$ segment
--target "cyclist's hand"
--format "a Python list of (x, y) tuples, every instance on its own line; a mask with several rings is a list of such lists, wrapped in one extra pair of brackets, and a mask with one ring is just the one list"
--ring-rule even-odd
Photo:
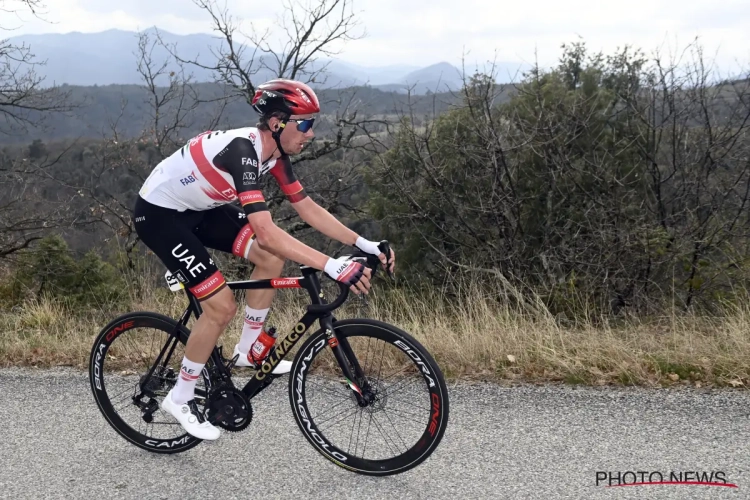
[(356, 247), (366, 253), (378, 256), (383, 268), (392, 273), (395, 266), (395, 253), (391, 247), (390, 258), (381, 251), (377, 243), (366, 239), (360, 236), (357, 240), (355, 244)]
[(362, 293), (368, 294), (370, 287), (371, 270), (358, 261), (359, 260), (343, 257), (336, 259), (329, 258), (326, 264), (324, 271), (328, 276), (337, 281), (350, 286), (351, 291), (358, 295)]

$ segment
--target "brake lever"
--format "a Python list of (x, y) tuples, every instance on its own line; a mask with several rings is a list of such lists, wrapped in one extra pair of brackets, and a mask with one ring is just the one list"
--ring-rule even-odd
[(378, 244), (378, 248), (386, 255), (386, 261), (385, 270), (389, 277), (394, 281), (396, 281), (395, 275), (390, 268), (392, 254), (389, 242), (387, 240), (383, 240)]
[[(360, 250), (349, 256), (350, 257), (356, 260), (365, 259), (366, 265), (372, 271), (371, 278), (374, 278), (378, 270), (383, 265), (377, 255), (368, 254)], [(391, 271), (390, 266), (392, 261), (387, 259), (392, 255), (389, 243), (386, 239), (377, 244), (380, 251), (387, 256), (386, 266), (384, 268), (388, 276), (394, 281), (396, 281), (395, 274)]]

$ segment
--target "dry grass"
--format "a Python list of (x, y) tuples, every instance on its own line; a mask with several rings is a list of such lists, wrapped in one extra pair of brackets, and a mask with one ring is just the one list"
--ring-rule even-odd
[[(730, 310), (720, 317), (708, 318), (677, 316), (640, 321), (632, 320), (614, 327), (604, 322), (563, 327), (542, 308), (533, 303), (513, 310), (495, 301), (487, 291), (469, 286), (460, 297), (448, 299), (436, 291), (419, 295), (397, 290), (374, 289), (366, 316), (392, 323), (409, 332), (433, 354), (448, 378), (531, 381), (559, 381), (569, 383), (600, 385), (609, 384), (666, 385), (680, 384), (745, 386), (750, 384), (750, 306)], [(109, 320), (124, 312), (110, 309), (90, 311), (73, 316), (51, 301), (29, 303), (13, 312), (0, 312), (0, 366), (70, 366), (85, 368), (94, 337)], [(306, 292), (284, 292), (278, 296), (268, 320), (283, 332), (289, 331), (303, 313)], [(186, 305), (185, 296), (158, 289), (136, 304), (135, 310), (150, 310), (177, 317)], [(239, 335), (243, 318), (239, 315), (219, 341), (231, 350)], [(353, 297), (337, 317), (355, 317), (361, 313), (359, 300)]]

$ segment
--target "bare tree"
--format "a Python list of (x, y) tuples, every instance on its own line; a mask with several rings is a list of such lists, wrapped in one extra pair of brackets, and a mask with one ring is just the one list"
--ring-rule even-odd
[[(137, 69), (142, 78), (144, 95), (148, 111), (141, 135), (133, 139), (121, 138), (118, 129), (119, 117), (113, 119), (109, 130), (101, 142), (92, 152), (93, 160), (88, 168), (88, 177), (75, 185), (65, 184), (85, 194), (90, 204), (86, 217), (109, 229), (110, 237), (121, 242), (129, 268), (134, 269), (134, 251), (139, 240), (133, 224), (132, 211), (138, 190), (153, 168), (188, 139), (195, 127), (211, 129), (220, 121), (226, 104), (225, 100), (212, 107), (210, 115), (202, 105), (207, 103), (197, 92), (190, 75), (186, 75), (183, 65), (178, 62), (178, 70), (169, 69), (173, 61), (154, 61), (153, 50), (160, 41), (152, 39), (147, 33), (140, 33), (138, 42)], [(121, 117), (128, 103), (123, 103)]]
[[(2, 121), (0, 133), (9, 134), (28, 131), (29, 127), (39, 127), (43, 125), (45, 116), (52, 112), (66, 112), (74, 108), (70, 101), (70, 94), (55, 86), (45, 87), (43, 78), (37, 74), (37, 67), (45, 64), (45, 61), (37, 61), (29, 46), (11, 43), (7, 38), (0, 41), (0, 117)], [(3, 0), (0, 4), (0, 10), (9, 13), (16, 13), (20, 9), (29, 9), (34, 15), (38, 15), (43, 7), (41, 0), (23, 0), (13, 1)], [(9, 27), (3, 26), (0, 30), (8, 31)]]
[(269, 41), (270, 35), (269, 29), (261, 36), (255, 35), (254, 30), (249, 39), (263, 54), (259, 62), (261, 67), (265, 68), (280, 77), (320, 83), (328, 64), (317, 65), (319, 55), (330, 57), (340, 53), (332, 48), (332, 44), (358, 39), (366, 34), (356, 35), (352, 32), (358, 23), (352, 10), (352, 0), (328, 0), (310, 1), (304, 5), (284, 0), (284, 13), (278, 23), (286, 35), (285, 39), (277, 46)]
[(47, 153), (41, 141), (35, 141), (26, 152), (19, 152), (13, 155), (5, 154), (0, 155), (0, 185), (4, 186), (0, 192), (0, 258), (6, 258), (15, 253), (29, 248), (33, 242), (40, 239), (54, 229), (70, 224), (76, 217), (71, 208), (71, 201), (76, 195), (59, 191), (50, 184), (50, 172), (59, 166), (72, 145), (55, 155)]
[[(226, 44), (216, 51), (211, 50), (215, 63), (210, 65), (194, 60), (182, 60), (176, 53), (172, 54), (180, 60), (214, 72), (218, 80), (229, 85), (249, 102), (255, 91), (256, 82), (253, 77), (260, 73), (274, 77), (296, 79), (309, 83), (323, 83), (327, 64), (318, 64), (318, 59), (321, 55), (330, 56), (337, 54), (334, 45), (364, 37), (364, 33), (355, 34), (354, 30), (358, 24), (352, 9), (352, 0), (309, 0), (307, 4), (293, 3), (289, 0), (284, 1), (284, 14), (278, 19), (275, 30), (281, 31), (286, 35), (278, 39), (272, 39), (272, 31), (268, 29), (259, 34), (251, 24), (251, 34), (245, 34), (226, 6), (220, 7), (215, 0), (194, 0), (195, 4), (205, 11), (211, 19), (215, 30)], [(240, 35), (253, 45), (248, 47), (239, 40)]]
[[(46, 197), (42, 196), (50, 170), (57, 166), (64, 153), (53, 157), (41, 151), (43, 144), (35, 141), (27, 153), (21, 152), (15, 157), (3, 154), (0, 160), (0, 183), (3, 187), (0, 194), (0, 258), (4, 258), (28, 247), (51, 229), (70, 223), (73, 217), (64, 198), (58, 192)], [(47, 117), (52, 113), (69, 111), (75, 108), (67, 94), (56, 87), (44, 87), (42, 78), (36, 72), (37, 67), (45, 62), (37, 62), (29, 46), (11, 43), (8, 39), (0, 40), (0, 134), (7, 135), (26, 132), (33, 128), (43, 126)], [(40, 0), (21, 0), (15, 1), (1, 0), (0, 11), (16, 14), (26, 10), (38, 17), (42, 14), (43, 4)], [(5, 24), (0, 30), (7, 31), (14, 28)]]
[(207, 100), (200, 97), (193, 84), (192, 77), (185, 72), (184, 63), (177, 61), (178, 71), (168, 70), (171, 61), (167, 60), (159, 63), (153, 59), (153, 50), (162, 40), (152, 40), (148, 33), (139, 33), (137, 69), (148, 93), (149, 124), (145, 129), (142, 139), (150, 141), (163, 159), (181, 146), (186, 139), (184, 131), (195, 127), (197, 111), (201, 104), (218, 101), (220, 107), (212, 109), (213, 116), (201, 116), (201, 125), (209, 129), (214, 128), (221, 118), (228, 103), (227, 99), (217, 99)]
[[(365, 36), (352, 33), (358, 23), (353, 13), (351, 0), (320, 0), (304, 4), (287, 2), (285, 12), (276, 27), (287, 35), (276, 43), (271, 41), (271, 31), (267, 30), (261, 34), (244, 35), (238, 24), (225, 7), (220, 7), (215, 0), (194, 0), (196, 4), (207, 13), (224, 42), (218, 51), (211, 50), (216, 63), (210, 65), (194, 60), (181, 59), (175, 47), (167, 47), (174, 58), (180, 62), (213, 71), (219, 83), (229, 86), (234, 90), (233, 97), (239, 97), (250, 103), (258, 83), (254, 77), (298, 79), (310, 83), (321, 83), (327, 66), (316, 64), (321, 55), (336, 55), (335, 44)], [(360, 125), (350, 97), (348, 105), (340, 109), (341, 100), (324, 104), (337, 107), (338, 113), (333, 120), (329, 120), (330, 136), (316, 142), (318, 146), (310, 149), (293, 161), (297, 162), (319, 158), (348, 145)], [(238, 40), (238, 34), (252, 42), (253, 47), (246, 46)]]

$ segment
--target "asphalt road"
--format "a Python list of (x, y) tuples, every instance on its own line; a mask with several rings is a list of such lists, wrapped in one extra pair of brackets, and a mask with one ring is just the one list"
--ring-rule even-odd
[[(290, 411), (285, 384), (276, 384), (254, 399), (255, 418), (251, 426), (241, 434), (224, 434), (218, 442), (204, 443), (180, 455), (167, 456), (151, 454), (126, 443), (106, 423), (93, 402), (85, 373), (70, 371), (0, 370), (0, 498), (188, 498), (344, 498), (348, 499), (473, 498), (750, 498), (750, 393), (738, 390), (692, 390), (598, 389), (543, 386), (450, 385), (450, 424), (443, 442), (429, 460), (405, 474), (381, 478), (359, 476), (339, 468), (318, 455), (299, 432)], [(665, 485), (606, 487), (608, 480), (596, 485), (597, 471), (619, 473), (630, 483), (636, 476), (623, 476), (625, 472), (661, 472), (667, 481), (670, 473), (715, 473), (738, 488), (721, 486)]]

